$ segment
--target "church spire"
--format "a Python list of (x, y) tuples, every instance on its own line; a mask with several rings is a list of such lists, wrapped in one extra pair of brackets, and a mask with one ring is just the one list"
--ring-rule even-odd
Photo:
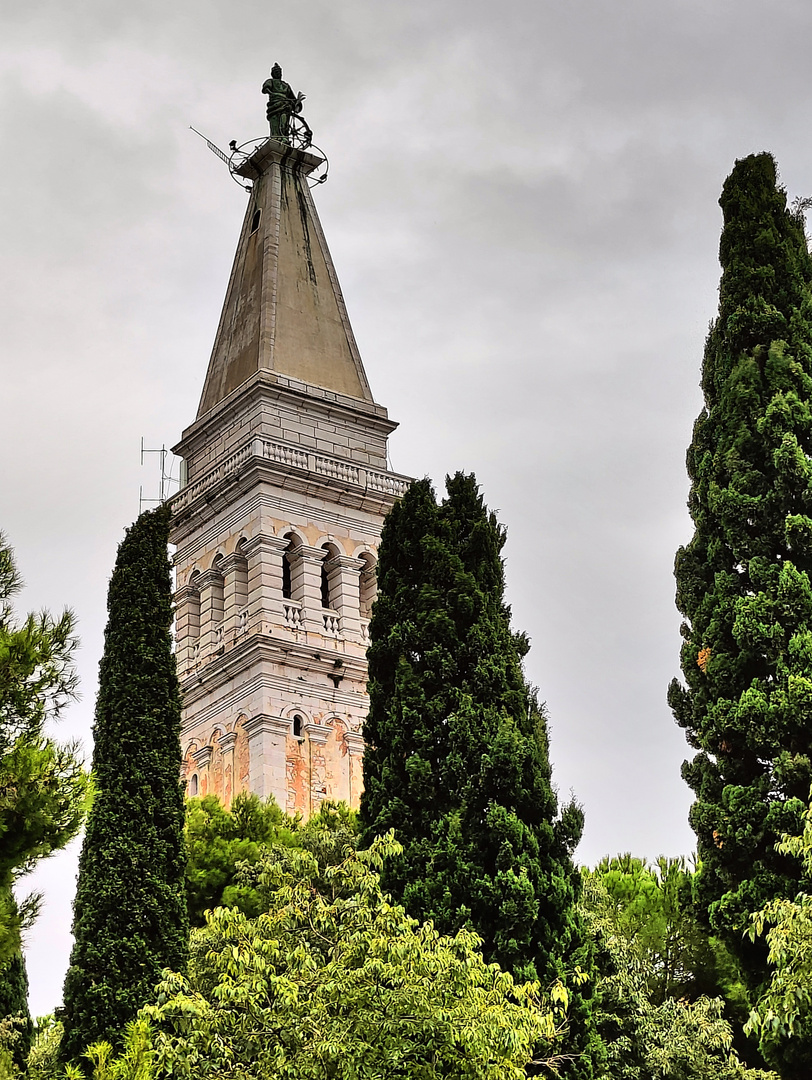
[(325, 162), (312, 151), (291, 146), (294, 124), (306, 136), (300, 140), (309, 146), (310, 130), (300, 116), (303, 94), (295, 95), (281, 77), (281, 69), (276, 64), (262, 88), (269, 98), (268, 115), (272, 135), (231, 171), (253, 184), (198, 411), (200, 418), (259, 372), (273, 373), (370, 403), (374, 402), (345, 308), (343, 297), (308, 184), (309, 175)]

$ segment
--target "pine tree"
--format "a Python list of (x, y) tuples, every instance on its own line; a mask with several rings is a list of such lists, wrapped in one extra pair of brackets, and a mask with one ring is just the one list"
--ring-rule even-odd
[[(429, 480), (416, 482), (386, 518), (379, 552), (378, 593), (370, 625), (369, 674), (370, 711), (365, 726), (364, 789), (360, 812), (364, 845), (392, 827), (405, 852), (385, 865), (383, 885), (416, 919), (432, 919), (442, 934), (470, 924), (484, 940), (484, 954), (521, 980), (538, 978), (546, 985), (589, 959), (575, 905), (580, 883), (571, 857), (584, 825), (581, 810), (572, 802), (560, 814), (551, 781), (545, 711), (526, 684), (520, 663), (529, 646), (525, 636), (511, 632), (501, 555), (506, 533), (484, 504), (474, 477), (461, 474), (447, 480), (448, 497), (439, 507)], [(587, 992), (575, 991), (573, 1016), (579, 1050), (589, 1043)], [(567, 1075), (591, 1076), (589, 1052)]]
[(753, 988), (763, 979), (764, 954), (741, 937), (751, 915), (773, 897), (793, 897), (803, 881), (801, 864), (774, 849), (782, 833), (800, 833), (812, 775), (812, 526), (812, 305), (809, 300), (812, 269), (800, 211), (788, 210), (772, 156), (762, 153), (737, 161), (720, 198), (724, 219), (719, 256), (722, 268), (719, 314), (707, 338), (702, 377), (705, 404), (696, 422), (687, 461), (691, 484), (689, 507), (696, 533), (676, 557), (677, 605), (684, 616), (681, 661), (685, 684), (671, 683), (668, 700), (697, 755), (682, 770), (696, 797), (690, 813), (701, 862), (697, 894), (711, 925), (741, 957)]
[(172, 598), (167, 546), (170, 512), (167, 505), (140, 515), (120, 546), (108, 596), (108, 618), (95, 716), (93, 769), (96, 789), (80, 859), (73, 928), (75, 940), (65, 984), (62, 1060), (77, 1061), (87, 1045), (101, 1038), (119, 1046), (127, 1023), (151, 995), (164, 967), (184, 971), (188, 947), (188, 925), (185, 896), (184, 811), (180, 775), (180, 696), (171, 641)]

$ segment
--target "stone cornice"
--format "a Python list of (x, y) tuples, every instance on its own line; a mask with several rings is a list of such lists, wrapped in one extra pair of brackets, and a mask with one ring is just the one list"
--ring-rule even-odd
[(360, 430), (367, 429), (388, 437), (398, 426), (397, 422), (390, 420), (384, 407), (265, 370), (259, 370), (213, 408), (186, 428), (172, 452), (183, 457), (193, 456), (199, 449), (210, 444), (216, 435), (246, 413), (259, 410), (266, 401), (270, 404), (286, 401), (297, 412), (311, 413), (329, 422), (338, 417)]
[[(336, 674), (335, 660), (340, 659), (342, 663), (340, 669), (342, 677), (366, 688), (367, 666), (365, 654), (360, 656), (338, 651), (329, 639), (320, 640), (318, 644), (300, 643), (258, 634), (248, 634), (238, 639), (236, 644), (192, 670), (181, 674), (180, 679), (185, 705), (209, 694), (214, 687), (233, 680), (248, 668), (256, 666), (267, 660), (277, 671), (281, 663), (295, 674), (281, 677), (295, 682), (297, 672), (320, 675), (328, 678)], [(321, 696), (339, 701), (344, 700), (350, 701), (366, 691), (349, 691), (316, 684), (316, 688)]]

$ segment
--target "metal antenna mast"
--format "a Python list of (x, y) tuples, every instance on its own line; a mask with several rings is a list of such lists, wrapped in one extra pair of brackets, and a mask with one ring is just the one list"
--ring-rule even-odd
[(145, 448), (143, 435), (141, 441), (141, 463), (143, 467), (146, 454), (157, 454), (159, 458), (160, 481), (158, 498), (143, 497), (143, 485), (139, 486), (139, 515), (142, 511), (145, 504), (161, 504), (167, 500), (173, 492), (171, 490), (173, 484), (180, 484), (180, 479), (172, 475), (172, 468), (167, 472), (167, 459), (171, 453), (164, 445), (159, 449), (153, 449)]

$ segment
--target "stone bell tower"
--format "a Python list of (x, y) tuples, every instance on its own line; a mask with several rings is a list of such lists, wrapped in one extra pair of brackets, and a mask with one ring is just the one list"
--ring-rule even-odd
[(410, 481), (387, 470), (387, 437), (397, 426), (373, 400), (308, 183), (308, 176), (323, 163), (292, 123), (302, 105), (279, 75), (265, 83), (273, 134), (232, 170), (252, 187), (197, 416), (173, 449), (184, 461), (184, 485), (173, 499), (172, 543), (176, 546), (176, 649), (184, 703), (182, 746), (189, 794), (216, 793), (227, 805), (241, 789), (274, 796), (283, 810), (310, 815), (326, 797), (357, 805), (361, 789), (362, 724), (367, 711), (367, 626), (375, 588), (376, 553), (383, 517)]

